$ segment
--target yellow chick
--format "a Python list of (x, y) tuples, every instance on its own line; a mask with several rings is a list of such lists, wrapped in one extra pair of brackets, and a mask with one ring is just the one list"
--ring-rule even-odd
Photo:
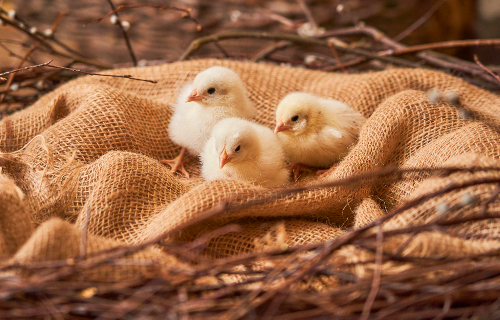
[(169, 127), (169, 135), (172, 140), (183, 147), (178, 157), (172, 160), (161, 160), (161, 162), (170, 165), (174, 174), (178, 169), (189, 179), (189, 175), (183, 165), (186, 161), (184, 157), (186, 150), (192, 155), (197, 156), (201, 153), (204, 145), (210, 136), (213, 126), (222, 119), (230, 117), (238, 117), (250, 119), (255, 116), (256, 110), (248, 98), (243, 82), (233, 70), (219, 66), (215, 66), (198, 73), (194, 80), (183, 88), (174, 107), (174, 112)]
[(210, 138), (207, 142), (201, 154), (202, 167), (201, 172), (205, 180), (227, 179), (242, 180), (268, 187), (274, 187), (284, 185), (289, 179), (289, 172), (284, 166), (285, 156), (280, 142), (272, 130), (256, 123), (238, 118), (228, 118), (220, 121), (214, 127)]
[(276, 111), (276, 127), (274, 131), (281, 142), (288, 161), (294, 164), (298, 164), (299, 169), (303, 165), (326, 168), (330, 167), (341, 159), (348, 151), (348, 147), (354, 143), (366, 118), (343, 102), (335, 100), (322, 98), (308, 93), (297, 92), (286, 95), (279, 104)]

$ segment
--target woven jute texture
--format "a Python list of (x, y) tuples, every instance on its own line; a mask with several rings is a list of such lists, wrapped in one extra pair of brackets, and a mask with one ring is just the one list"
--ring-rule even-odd
[[(303, 186), (347, 177), (387, 165), (405, 168), (452, 166), (500, 166), (500, 136), (496, 128), (500, 120), (500, 97), (444, 73), (415, 69), (397, 69), (359, 74), (341, 74), (231, 60), (194, 60), (157, 66), (106, 71), (107, 74), (128, 75), (141, 79), (156, 80), (156, 84), (122, 78), (90, 76), (78, 78), (42, 97), (33, 105), (1, 120), (0, 125), (0, 256), (19, 262), (55, 260), (76, 257), (86, 214), (90, 211), (88, 250), (92, 252), (120, 244), (140, 244), (177, 229), (168, 238), (188, 241), (231, 222), (241, 224), (241, 232), (223, 235), (212, 240), (204, 253), (214, 258), (265, 249), (277, 242), (292, 245), (333, 239), (349, 228), (360, 228), (381, 217), (389, 210), (402, 202), (450, 183), (500, 176), (498, 171), (456, 173), (434, 177), (422, 173), (409, 175), (401, 181), (307, 190), (288, 196), (278, 195), (279, 189), (268, 189), (243, 182), (228, 180), (205, 182), (201, 179), (199, 160), (191, 157), (186, 167), (193, 178), (174, 175), (159, 160), (175, 157), (181, 149), (169, 139), (167, 129), (172, 113), (172, 106), (181, 87), (199, 72), (213, 65), (229, 67), (238, 73), (246, 85), (249, 97), (258, 109), (257, 122), (273, 129), (277, 103), (289, 92), (302, 91), (345, 102), (368, 118), (357, 142), (341, 162), (321, 177), (313, 174), (302, 178), (297, 184)], [(498, 248), (499, 221), (490, 219), (444, 228), (445, 232), (426, 232), (414, 237), (403, 253), (424, 256), (463, 256)], [(467, 194), (479, 199), (487, 199), (496, 188), (492, 183), (457, 190), (407, 211), (382, 225), (387, 229), (427, 223), (442, 214), (435, 208), (443, 202), (451, 207)], [(122, 266), (118, 269), (103, 267), (87, 272), (92, 279), (118, 279), (142, 274), (142, 267)], [(446, 102), (429, 103), (426, 91), (436, 87), (442, 91), (453, 90), (459, 95), (461, 102), (470, 112), (464, 117), (457, 107)], [(158, 265), (181, 265), (177, 260), (156, 248), (149, 248), (125, 258), (161, 261)], [(179, 229), (227, 200), (242, 205), (239, 209), (226, 212)], [(400, 235), (384, 242), (384, 250), (395, 250), (408, 239)], [(472, 206), (460, 211), (461, 217), (479, 214), (480, 209)], [(353, 262), (363, 258), (354, 250), (346, 248), (345, 256)], [(490, 212), (500, 211), (500, 201), (489, 203)], [(243, 204), (271, 196), (273, 200), (250, 205)], [(155, 272), (167, 272), (158, 266)]]

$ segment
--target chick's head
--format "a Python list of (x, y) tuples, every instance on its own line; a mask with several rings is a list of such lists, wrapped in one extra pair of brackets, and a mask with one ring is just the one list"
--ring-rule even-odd
[(193, 87), (192, 91), (185, 102), (197, 101), (202, 103), (207, 106), (230, 106), (239, 105), (238, 101), (241, 101), (246, 95), (244, 84), (235, 72), (227, 68), (218, 66), (214, 66), (199, 73), (195, 78), (193, 82)]
[(222, 169), (225, 165), (229, 163), (234, 165), (240, 162), (252, 160), (258, 152), (259, 148), (258, 142), (254, 130), (250, 127), (245, 125), (239, 121), (230, 121), (233, 120), (241, 120), (231, 118), (229, 119), (225, 119), (219, 122), (214, 130), (215, 146), (216, 152), (219, 156), (219, 167)]
[(291, 93), (286, 96), (279, 104), (276, 111), (276, 122), (275, 133), (281, 132), (282, 134), (299, 135), (314, 133), (319, 125), (321, 125), (321, 110), (316, 102), (316, 97), (306, 93)]

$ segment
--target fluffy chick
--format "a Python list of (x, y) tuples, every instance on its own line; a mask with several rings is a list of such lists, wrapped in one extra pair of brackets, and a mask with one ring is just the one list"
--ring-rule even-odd
[(355, 142), (362, 126), (365, 122), (366, 118), (343, 102), (330, 99), (326, 99), (307, 93), (296, 92), (286, 95), (279, 104), (276, 111), (276, 124), (275, 132), (282, 144), (288, 160), (292, 163), (325, 168), (330, 167), (341, 159), (348, 151), (348, 147)]
[(189, 175), (183, 166), (185, 161), (183, 157), (187, 149), (190, 154), (198, 156), (201, 152), (214, 126), (219, 120), (230, 117), (238, 117), (250, 119), (255, 116), (256, 110), (247, 96), (244, 84), (240, 78), (233, 70), (219, 66), (215, 66), (198, 73), (194, 80), (183, 88), (178, 98), (169, 127), (169, 135), (172, 140), (183, 147), (179, 156), (172, 160), (161, 160), (162, 163), (169, 164), (172, 168), (172, 172), (179, 170), (189, 179)]
[(217, 123), (213, 130), (210, 138), (207, 142), (201, 155), (202, 168), (201, 172), (205, 180), (211, 180), (228, 178), (229, 179), (242, 180), (269, 187), (281, 186), (289, 180), (289, 172), (284, 166), (285, 156), (280, 142), (272, 130), (253, 122), (238, 118), (228, 118)]

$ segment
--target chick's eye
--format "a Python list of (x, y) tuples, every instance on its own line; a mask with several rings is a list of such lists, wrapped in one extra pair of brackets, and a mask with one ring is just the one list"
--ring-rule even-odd
[(238, 145), (235, 150), (235, 152), (238, 152), (240, 149), (240, 145)]
[(295, 122), (296, 121), (300, 118), (298, 117), (300, 116), (296, 115), (290, 119)]
[(214, 92), (216, 91), (215, 88), (211, 87), (213, 88), (210, 88), (206, 91), (210, 94), (216, 93)]

